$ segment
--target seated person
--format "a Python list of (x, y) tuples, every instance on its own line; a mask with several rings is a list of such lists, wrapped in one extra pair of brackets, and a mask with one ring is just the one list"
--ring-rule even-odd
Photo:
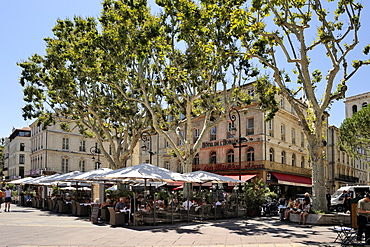
[(222, 206), (222, 203), (218, 200), (220, 199), (216, 198), (215, 203), (216, 208), (218, 206)]
[(126, 209), (127, 209), (126, 197), (120, 197), (119, 201), (116, 203), (115, 207), (115, 211), (121, 212), (119, 211)]
[(293, 211), (291, 213), (299, 214), (301, 211), (301, 204), (298, 198), (294, 201), (293, 205), (293, 209), (292, 207)]
[(106, 199), (106, 201), (101, 204), (100, 207), (102, 209), (104, 209), (108, 207), (112, 206), (111, 200), (110, 199)]
[(300, 213), (300, 217), (299, 224), (305, 225), (306, 221), (306, 218), (309, 213), (310, 213), (311, 207), (311, 206), (308, 199), (304, 199), (303, 207), (302, 208), (302, 212)]
[(293, 205), (294, 203), (293, 198), (289, 198), (288, 201), (285, 212), (284, 213), (284, 218), (285, 220), (289, 220), (290, 213), (293, 211)]
[(184, 200), (183, 204), (182, 205), (182, 209), (185, 210), (190, 210), (190, 209), (193, 205), (193, 203), (189, 200)]

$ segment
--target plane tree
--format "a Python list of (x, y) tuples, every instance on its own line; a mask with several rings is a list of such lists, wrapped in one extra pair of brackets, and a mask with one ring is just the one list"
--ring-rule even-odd
[[(150, 16), (146, 1), (134, 1), (134, 5), (127, 1), (105, 1), (104, 9), (102, 13), (103, 27), (108, 32), (103, 32), (104, 37), (110, 45), (106, 47), (108, 56), (105, 61), (109, 61), (112, 65), (122, 57), (135, 56), (130, 65), (120, 72), (131, 75), (114, 84), (127, 100), (136, 101), (147, 109), (152, 119), (150, 128), (157, 133), (164, 137), (171, 147), (171, 154), (176, 157), (183, 166), (183, 172), (191, 172), (194, 157), (199, 151), (203, 140), (209, 133), (212, 127), (224, 120), (231, 106), (244, 106), (250, 102), (250, 97), (243, 89), (243, 84), (258, 73), (243, 56), (235, 53), (237, 49), (236, 39), (228, 35), (229, 27), (223, 18), (228, 16), (228, 8), (218, 9), (216, 5), (198, 4), (190, 0), (170, 1), (156, 1), (162, 11), (156, 16)], [(194, 120), (201, 121), (199, 132), (195, 134)], [(126, 92), (137, 92), (142, 97), (132, 97)]]
[[(326, 187), (324, 163), (325, 137), (327, 122), (326, 112), (333, 102), (344, 98), (349, 80), (361, 67), (370, 62), (356, 60), (351, 63), (349, 56), (358, 49), (359, 41), (359, 33), (361, 25), (360, 16), (363, 6), (353, 0), (343, 1), (303, 0), (253, 0), (251, 1), (237, 1), (240, 7), (233, 9), (230, 20), (233, 34), (240, 39), (243, 49), (239, 51), (250, 59), (257, 60), (270, 78), (278, 91), (290, 103), (298, 117), (306, 138), (309, 155), (309, 161), (312, 167), (313, 207), (318, 210), (326, 210), (325, 195)], [(258, 88), (261, 94), (266, 95), (270, 94), (263, 85)], [(369, 46), (364, 49), (364, 54), (368, 54)], [(301, 107), (302, 101), (307, 107)], [(301, 100), (297, 100), (301, 94)]]
[[(106, 81), (114, 80), (115, 70), (111, 68), (107, 68), (104, 63), (103, 51), (104, 42), (101, 38), (98, 22), (93, 18), (82, 18), (77, 16), (72, 19), (58, 20), (53, 30), (54, 37), (46, 38), (46, 54), (42, 56), (37, 54), (18, 64), (22, 69), (20, 82), (23, 87), (25, 105), (23, 109), (23, 118), (28, 119), (39, 118), (39, 124), (46, 126), (55, 122), (58, 116), (64, 117), (77, 124), (81, 133), (87, 137), (94, 137), (99, 145), (100, 151), (109, 162), (110, 168), (117, 169), (125, 166), (137, 143), (140, 139), (141, 131), (147, 127), (148, 116), (144, 108), (132, 101), (128, 100)], [(72, 126), (64, 123), (60, 127), (68, 132)]]
[(365, 161), (369, 162), (370, 144), (370, 131), (369, 127), (370, 119), (370, 108), (368, 106), (353, 114), (352, 118), (346, 118), (341, 125), (339, 129), (339, 147), (352, 157), (356, 159), (361, 159)]

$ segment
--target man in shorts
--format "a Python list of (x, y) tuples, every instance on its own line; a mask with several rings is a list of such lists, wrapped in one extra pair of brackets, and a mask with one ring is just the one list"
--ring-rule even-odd
[(7, 188), (6, 186), (5, 197), (5, 212), (10, 212), (11, 194), (11, 191), (8, 186)]
[(1, 205), (3, 202), (3, 196), (2, 189), (0, 189), (0, 213), (1, 211)]

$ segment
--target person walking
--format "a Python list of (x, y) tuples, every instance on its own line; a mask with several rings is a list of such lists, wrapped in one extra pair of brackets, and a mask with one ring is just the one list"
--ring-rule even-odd
[(0, 191), (0, 214), (1, 212), (1, 205), (3, 202), (3, 193), (1, 188)]
[(327, 189), (326, 194), (327, 206), (327, 210), (330, 211), (331, 205), (331, 196), (330, 191), (331, 190)]
[(11, 195), (11, 189), (10, 191), (9, 187), (6, 187), (5, 196), (5, 211), (3, 212), (10, 212)]

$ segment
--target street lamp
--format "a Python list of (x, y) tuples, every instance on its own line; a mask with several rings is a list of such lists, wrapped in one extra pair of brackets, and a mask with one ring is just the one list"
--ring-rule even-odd
[[(141, 139), (144, 143), (143, 144), (141, 147), (143, 151), (147, 151), (149, 153), (149, 157), (150, 157), (149, 163), (152, 164), (152, 157), (155, 153), (151, 150), (152, 144), (151, 140), (151, 136), (149, 132), (145, 131), (143, 131), (141, 135)], [(148, 146), (147, 144), (148, 142)]]
[[(239, 158), (238, 163), (239, 161), (239, 180), (241, 180), (241, 148), (249, 145), (242, 145), (242, 141), (245, 140), (246, 140), (246, 138), (241, 136), (241, 123), (240, 114), (238, 110), (234, 107), (231, 107), (229, 110), (229, 117), (232, 123), (232, 125), (230, 129), (230, 133), (234, 136), (235, 136), (237, 129), (239, 133), (238, 140), (238, 146), (236, 144), (232, 144), (234, 148), (238, 147), (238, 150), (239, 154), (238, 153)], [(235, 126), (235, 122), (237, 118), (238, 120), (238, 130)]]
[(90, 148), (90, 153), (93, 155), (92, 160), (94, 160), (95, 162), (95, 155), (99, 156), (98, 157), (98, 158), (97, 162), (94, 163), (97, 164), (97, 168), (100, 168), (101, 163), (100, 162), (100, 153), (101, 153), (97, 143), (94, 144), (96, 145)]

